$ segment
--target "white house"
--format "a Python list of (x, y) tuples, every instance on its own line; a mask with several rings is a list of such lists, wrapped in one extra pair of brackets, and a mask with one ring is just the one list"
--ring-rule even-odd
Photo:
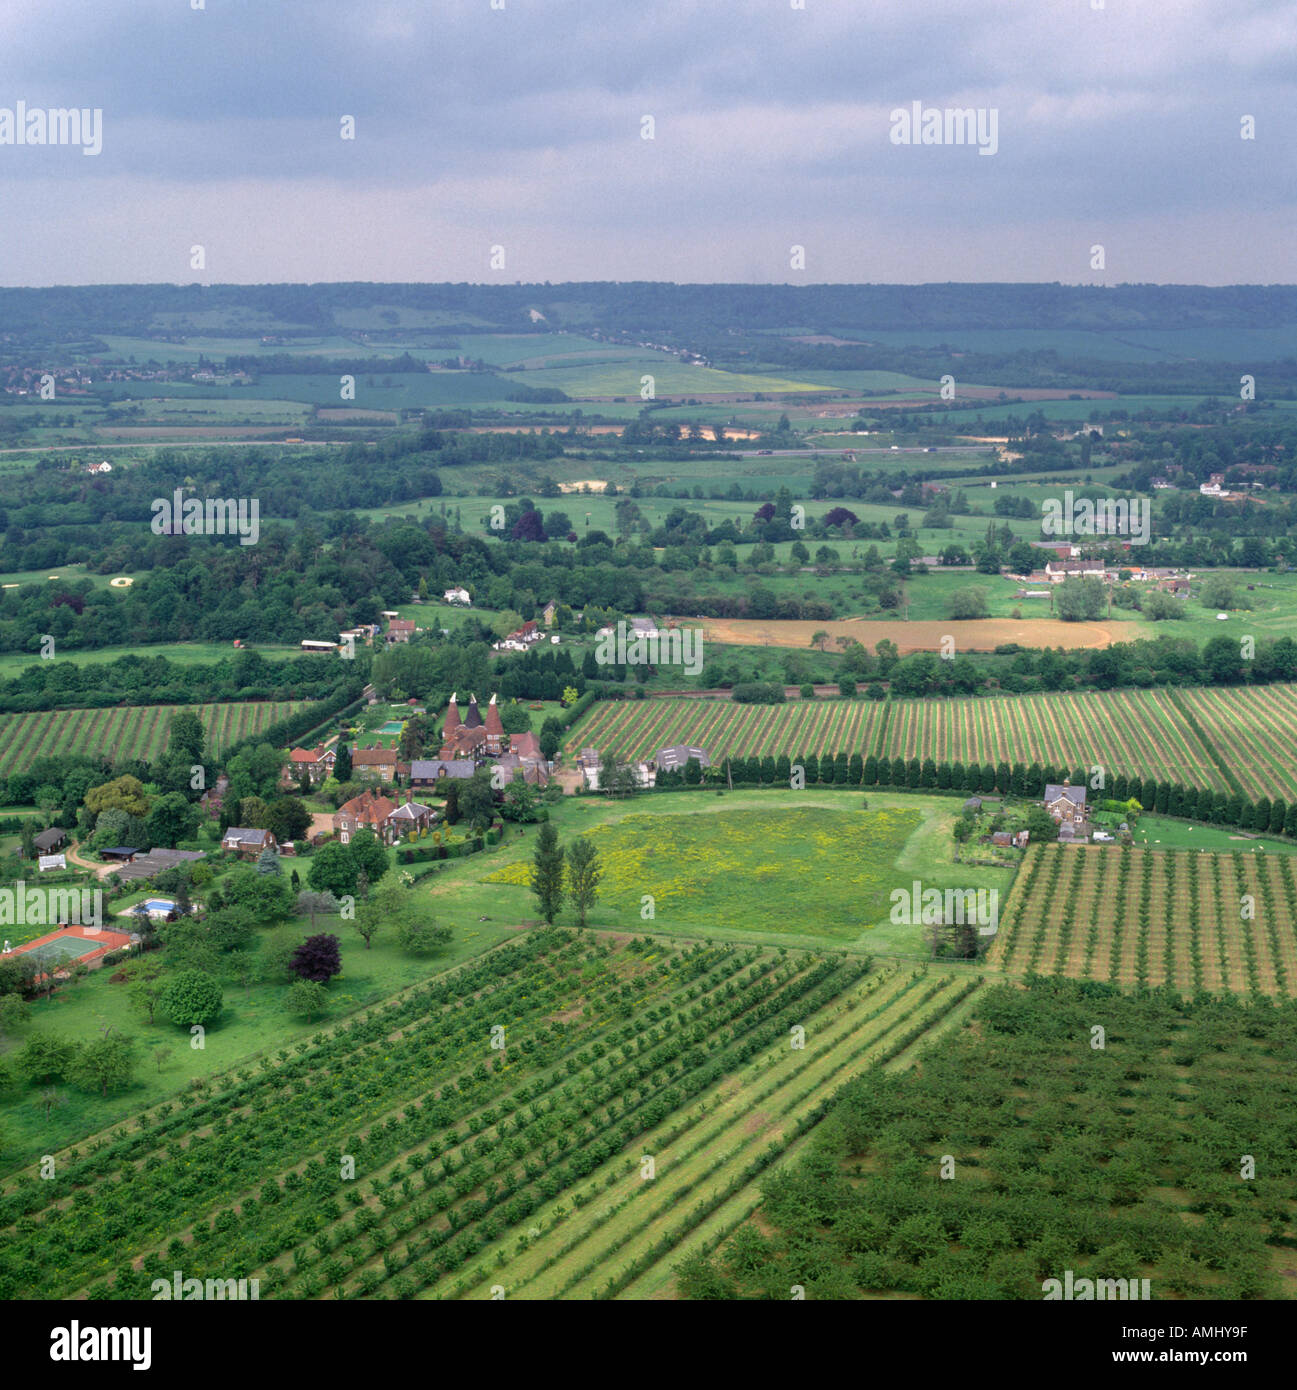
[(471, 606), (471, 597), (468, 591), (461, 587), (452, 587), (444, 591), (443, 600), (448, 603)]

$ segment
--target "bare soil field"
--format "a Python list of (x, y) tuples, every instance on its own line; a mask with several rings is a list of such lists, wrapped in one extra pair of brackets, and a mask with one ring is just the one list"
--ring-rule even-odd
[(399, 422), (398, 412), (360, 408), (334, 407), (320, 407), (317, 411), (317, 418), (322, 421), (338, 422), (355, 421), (381, 421), (394, 424)]
[(1066, 649), (1102, 649), (1122, 640), (1123, 628), (1128, 635), (1130, 625), (1117, 622), (1066, 622), (1056, 619), (993, 619), (957, 622), (946, 620), (904, 622), (872, 619), (816, 620), (680, 619), (682, 625), (700, 625), (706, 642), (808, 648), (813, 634), (824, 630), (832, 637), (853, 637), (870, 650), (880, 639), (892, 640), (902, 654), (920, 651), (939, 651), (943, 637), (954, 637), (956, 651), (989, 651), (1002, 644), (1015, 643), (1032, 647), (1062, 647)]

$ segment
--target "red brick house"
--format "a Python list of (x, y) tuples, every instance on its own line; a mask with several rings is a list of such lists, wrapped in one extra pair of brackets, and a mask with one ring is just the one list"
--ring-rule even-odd
[(356, 831), (363, 828), (371, 830), (383, 843), (391, 843), (385, 828), (389, 816), (396, 808), (396, 804), (387, 798), (375, 794), (367, 790), (341, 805), (332, 817), (333, 828), (341, 843), (347, 844)]
[(302, 769), (306, 770), (312, 785), (318, 785), (332, 775), (336, 759), (336, 751), (318, 745), (315, 749), (295, 748), (291, 750), (281, 776), (281, 785), (286, 788), (296, 786), (299, 782)]

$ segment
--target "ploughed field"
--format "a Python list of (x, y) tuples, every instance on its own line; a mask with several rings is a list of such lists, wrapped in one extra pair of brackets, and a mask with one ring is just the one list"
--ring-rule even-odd
[(1009, 896), (990, 954), (990, 963), (1015, 975), (1056, 974), (1123, 985), (1170, 986), (1187, 995), (1201, 990), (1297, 998), (1297, 876), (1290, 856), (1087, 846), (1031, 845)]
[(678, 744), (704, 747), (710, 758), (847, 753), (949, 761), (1105, 767), (1106, 772), (1243, 794), (1250, 798), (1297, 797), (1297, 685), (1074, 692), (946, 700), (798, 701), (779, 706), (737, 705), (725, 700), (672, 699), (597, 703), (570, 733), (564, 748), (571, 755), (589, 746), (627, 760), (650, 757), (661, 747)]
[(872, 967), (868, 958), (538, 929), (433, 982), (412, 987), (365, 1015), (192, 1091), (55, 1156), (56, 1181), (35, 1178), (36, 1157), (0, 1196), (0, 1297), (147, 1297), (154, 1278), (258, 1278), (262, 1297), (507, 1297), (538, 1298), (647, 1297), (670, 1292), (677, 1260), (738, 1226), (760, 1202), (758, 1179), (792, 1152), (844, 1080), (888, 1065), (905, 1066), (921, 1044), (961, 1017), (981, 981), (934, 967)]

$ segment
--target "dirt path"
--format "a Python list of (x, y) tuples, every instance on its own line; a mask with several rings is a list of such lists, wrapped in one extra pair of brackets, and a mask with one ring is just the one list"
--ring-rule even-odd
[(74, 846), (69, 846), (64, 852), (69, 861), (92, 872), (99, 878), (104, 878), (113, 871), (116, 866), (109, 864), (100, 864), (81, 857)]

